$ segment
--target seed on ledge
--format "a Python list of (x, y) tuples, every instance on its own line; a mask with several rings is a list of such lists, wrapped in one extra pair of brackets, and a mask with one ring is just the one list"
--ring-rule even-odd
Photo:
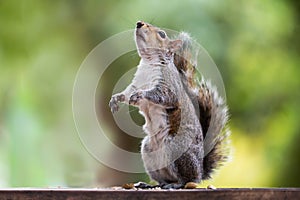
[(207, 188), (208, 189), (216, 190), (217, 188), (216, 187), (212, 185), (208, 185)]
[(197, 183), (193, 182), (189, 182), (185, 184), (184, 189), (193, 189), (197, 188), (198, 184), (197, 186)]
[(134, 185), (134, 183), (126, 183), (122, 185), (122, 188), (127, 189), (131, 189), (135, 188)]

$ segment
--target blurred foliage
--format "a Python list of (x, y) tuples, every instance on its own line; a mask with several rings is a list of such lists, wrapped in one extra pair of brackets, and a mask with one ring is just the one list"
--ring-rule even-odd
[[(231, 116), (230, 125), (232, 132), (233, 159), (217, 172), (214, 179), (203, 183), (203, 187), (209, 183), (221, 187), (275, 187), (300, 186), (299, 166), (300, 162), (298, 141), (300, 140), (299, 105), (300, 95), (299, 91), (300, 81), (299, 33), (300, 3), (296, 0), (256, 0), (248, 1), (220, 0), (206, 1), (202, 0), (174, 1), (141, 1), (135, 0), (121, 1), (71, 0), (59, 1), (41, 0), (6, 1), (2, 0), (0, 4), (0, 181), (0, 187), (34, 186), (39, 187), (64, 186), (103, 186), (141, 180), (148, 181), (146, 174), (128, 174), (109, 169), (92, 158), (84, 149), (77, 135), (72, 116), (72, 89), (77, 70), (86, 56), (97, 44), (114, 34), (134, 28), (135, 22), (140, 19), (168, 29), (188, 31), (209, 53), (216, 63), (224, 79)], [(138, 58), (134, 53), (119, 59), (113, 63), (102, 80), (105, 101), (105, 105), (99, 105), (100, 114), (107, 124), (107, 134), (122, 148), (137, 152), (139, 148), (139, 140), (128, 136), (117, 128), (106, 105), (111, 95), (113, 86), (121, 75), (137, 64)]]

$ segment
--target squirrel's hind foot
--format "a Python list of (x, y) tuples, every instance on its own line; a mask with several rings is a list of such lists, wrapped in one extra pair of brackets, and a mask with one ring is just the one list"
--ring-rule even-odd
[(160, 187), (159, 185), (151, 185), (144, 182), (137, 182), (139, 183), (135, 183), (134, 186), (135, 188), (142, 189), (150, 189)]
[(139, 183), (135, 183), (125, 184), (122, 186), (122, 188), (127, 189), (152, 189), (156, 188), (167, 189), (195, 189), (197, 187), (197, 183), (191, 182), (189, 182), (184, 185), (185, 184), (175, 183), (162, 183), (158, 185), (151, 185), (144, 182), (137, 182)]
[(158, 186), (162, 189), (183, 189), (184, 187), (184, 185), (183, 184), (175, 183), (170, 183), (168, 184), (161, 184)]
[(161, 184), (159, 185), (161, 189), (193, 189), (197, 188), (197, 183), (193, 182), (189, 182), (185, 184), (174, 183), (166, 184)]

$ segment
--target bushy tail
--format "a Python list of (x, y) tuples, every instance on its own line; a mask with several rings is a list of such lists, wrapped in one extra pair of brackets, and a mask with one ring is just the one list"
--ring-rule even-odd
[(203, 179), (207, 179), (211, 178), (211, 173), (227, 160), (229, 155), (229, 149), (228, 145), (229, 141), (228, 137), (230, 132), (226, 127), (228, 119), (228, 110), (223, 99), (219, 95), (217, 89), (203, 79), (200, 83), (195, 76), (196, 72), (198, 47), (194, 46), (192, 38), (186, 33), (182, 32), (177, 39), (183, 40), (183, 47), (174, 55), (174, 63), (180, 73), (183, 84), (189, 96), (193, 103), (199, 118), (200, 123), (203, 131), (204, 145), (204, 151), (205, 155), (203, 163)]
[(200, 122), (202, 127), (204, 140), (204, 154), (205, 154), (203, 166), (203, 179), (207, 179), (211, 178), (212, 172), (228, 160), (229, 152), (229, 141), (228, 136), (230, 135), (230, 131), (226, 126), (228, 119), (228, 110), (223, 99), (219, 95), (215, 87), (211, 86), (211, 84), (202, 80), (200, 84), (198, 100), (200, 112)]

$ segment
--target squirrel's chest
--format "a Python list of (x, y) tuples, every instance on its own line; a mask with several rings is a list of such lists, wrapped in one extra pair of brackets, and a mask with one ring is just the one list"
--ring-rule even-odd
[(145, 90), (146, 89), (150, 89), (154, 87), (161, 81), (163, 77), (161, 68), (156, 66), (144, 65), (139, 65), (136, 73), (132, 83), (136, 89), (141, 89)]

